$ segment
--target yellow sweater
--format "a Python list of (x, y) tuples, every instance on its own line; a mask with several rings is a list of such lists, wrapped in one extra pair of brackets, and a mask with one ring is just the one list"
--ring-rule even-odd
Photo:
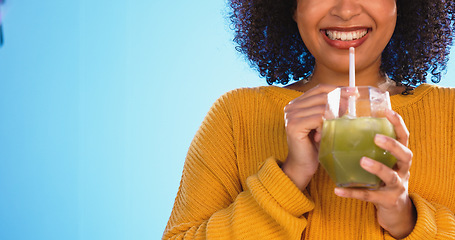
[[(234, 90), (225, 94), (215, 102), (192, 141), (185, 163), (181, 183), (170, 218), (162, 239), (312, 239), (319, 240), (342, 239), (357, 240), (394, 239), (378, 225), (373, 204), (358, 200), (341, 198), (333, 194), (334, 184), (321, 166), (303, 194), (279, 168), (280, 161), (285, 159), (288, 152), (284, 125), (283, 108), (291, 100), (299, 96), (301, 92), (272, 86)], [(417, 223), (413, 231), (406, 239), (455, 239), (455, 90), (424, 84), (415, 89), (412, 95), (396, 95), (391, 97), (392, 108), (402, 116), (410, 132), (410, 148), (414, 154), (409, 185), (409, 192), (418, 213)]]

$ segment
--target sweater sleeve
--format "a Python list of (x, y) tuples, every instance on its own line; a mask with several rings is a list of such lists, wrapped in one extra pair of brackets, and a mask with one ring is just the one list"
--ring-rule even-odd
[(302, 193), (281, 170), (276, 160), (272, 157), (268, 158), (256, 173), (247, 178), (245, 190), (241, 185), (237, 166), (228, 96), (224, 95), (213, 105), (191, 143), (185, 162), (180, 185), (171, 215), (163, 235), (163, 239), (300, 239), (307, 223), (303, 215), (314, 208), (314, 204), (307, 194)]
[[(455, 239), (455, 218), (454, 213), (450, 211), (447, 207), (439, 204), (433, 204), (429, 202), (420, 196), (414, 193), (409, 195), (410, 196), (416, 208), (417, 212), (417, 221), (412, 233), (403, 239), (408, 240), (413, 240), (426, 239), (431, 240), (435, 239), (440, 240), (451, 239)], [(390, 234), (386, 233), (386, 240), (390, 240), (395, 239)]]

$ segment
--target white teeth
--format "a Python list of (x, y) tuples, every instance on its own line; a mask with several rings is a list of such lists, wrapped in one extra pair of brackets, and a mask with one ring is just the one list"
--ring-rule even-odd
[(352, 39), (358, 39), (359, 37), (359, 36), (358, 32), (353, 32), (352, 35)]
[(349, 32), (345, 32), (332, 30), (327, 30), (325, 31), (327, 36), (329, 37), (329, 39), (333, 40), (350, 41), (362, 38), (363, 37), (367, 34), (368, 31), (365, 29), (363, 30), (358, 30)]

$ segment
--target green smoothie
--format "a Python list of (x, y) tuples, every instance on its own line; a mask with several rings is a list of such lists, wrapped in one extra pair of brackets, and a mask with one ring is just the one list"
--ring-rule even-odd
[(383, 163), (391, 168), (396, 164), (396, 159), (388, 152), (377, 146), (374, 142), (375, 135), (379, 133), (394, 138), (396, 138), (392, 124), (385, 118), (360, 117), (355, 119), (341, 118), (324, 121), (319, 151), (319, 160), (337, 186), (342, 187), (363, 187), (373, 189), (378, 188), (381, 182), (379, 178), (363, 169), (360, 165), (360, 159), (364, 156)]

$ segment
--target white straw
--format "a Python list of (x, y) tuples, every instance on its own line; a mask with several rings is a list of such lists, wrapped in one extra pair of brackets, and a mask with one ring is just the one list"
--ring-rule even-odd
[(350, 47), (349, 50), (349, 87), (355, 87), (355, 51), (354, 47)]
[[(354, 47), (350, 47), (349, 50), (349, 87), (355, 87), (355, 51)], [(348, 115), (351, 117), (356, 117), (356, 113), (355, 96), (349, 96), (349, 98), (348, 103), (349, 101), (348, 110)]]

